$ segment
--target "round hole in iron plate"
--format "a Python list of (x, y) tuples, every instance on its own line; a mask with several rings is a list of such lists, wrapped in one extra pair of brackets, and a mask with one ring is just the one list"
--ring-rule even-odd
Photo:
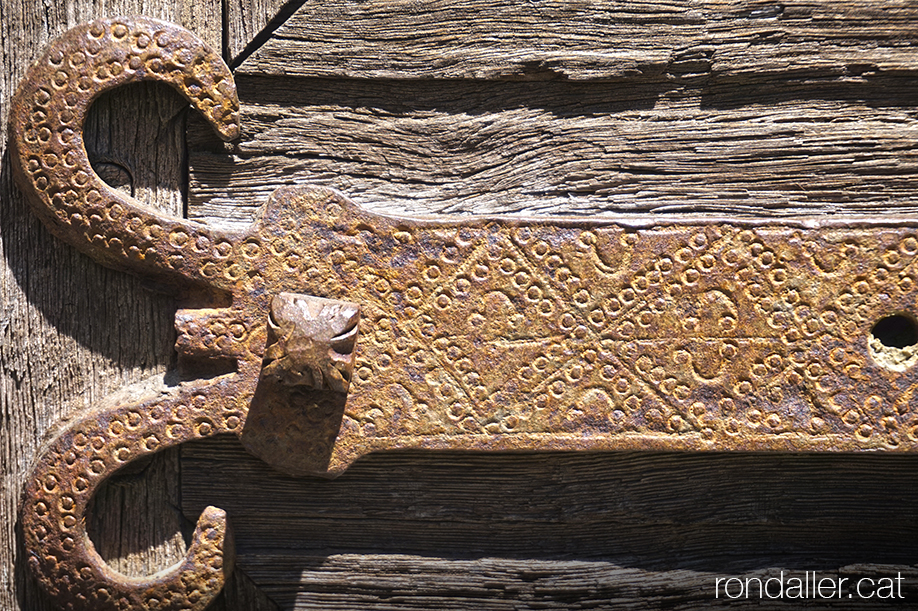
[(904, 348), (918, 344), (918, 327), (914, 319), (906, 315), (900, 314), (894, 314), (883, 318), (878, 321), (871, 330), (871, 334), (887, 347)]
[(879, 365), (894, 371), (903, 371), (918, 362), (918, 320), (912, 315), (905, 313), (896, 313), (882, 318), (875, 323), (870, 332), (868, 339), (869, 351), (872, 357)]

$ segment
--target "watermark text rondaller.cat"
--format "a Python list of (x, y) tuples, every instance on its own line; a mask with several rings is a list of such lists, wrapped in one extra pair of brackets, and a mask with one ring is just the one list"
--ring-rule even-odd
[(767, 577), (721, 577), (715, 579), (715, 597), (719, 599), (837, 599), (849, 598), (854, 599), (903, 600), (902, 585), (903, 578), (899, 572), (894, 576), (849, 578), (835, 575), (819, 575), (814, 571), (806, 571), (802, 574), (781, 571), (779, 576)]

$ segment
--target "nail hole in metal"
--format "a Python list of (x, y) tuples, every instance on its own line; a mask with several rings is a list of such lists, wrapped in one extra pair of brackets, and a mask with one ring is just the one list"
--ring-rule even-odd
[(881, 319), (875, 324), (871, 332), (884, 346), (888, 347), (903, 348), (914, 345), (918, 342), (918, 329), (914, 320), (906, 316), (900, 314), (896, 314)]
[(894, 371), (903, 371), (915, 364), (918, 359), (918, 321), (911, 315), (900, 313), (884, 317), (875, 323), (868, 338), (868, 344), (871, 355), (878, 364)]

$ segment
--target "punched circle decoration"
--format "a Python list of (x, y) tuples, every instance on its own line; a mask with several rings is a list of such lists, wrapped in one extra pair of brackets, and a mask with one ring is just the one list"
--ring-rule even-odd
[[(102, 482), (128, 462), (177, 444), (218, 434), (236, 434), (251, 452), (287, 473), (335, 476), (364, 453), (399, 448), (491, 450), (769, 450), (796, 451), (918, 451), (915, 346), (884, 340), (882, 321), (894, 316), (913, 324), (918, 285), (918, 228), (909, 221), (733, 220), (676, 221), (543, 218), (399, 218), (369, 213), (334, 190), (303, 185), (275, 191), (251, 226), (235, 233), (157, 214), (104, 183), (91, 168), (81, 136), (87, 108), (102, 91), (130, 82), (153, 79), (175, 86), (226, 140), (239, 136), (239, 107), (232, 75), (218, 55), (187, 30), (152, 18), (105, 19), (74, 28), (55, 41), (28, 72), (13, 100), (9, 129), (15, 180), (49, 230), (105, 265), (180, 286), (196, 299), (176, 312), (177, 349), (184, 354), (236, 360), (233, 373), (158, 391), (124, 405), (102, 404), (68, 422), (42, 450), (23, 493), (20, 513), (29, 566), (53, 600), (68, 610), (205, 609), (220, 591), (232, 566), (232, 537), (224, 512), (211, 506), (201, 515), (186, 558), (170, 570), (140, 579), (121, 575), (104, 563), (85, 534), (86, 507)], [(200, 308), (200, 300), (219, 292), (229, 302)]]

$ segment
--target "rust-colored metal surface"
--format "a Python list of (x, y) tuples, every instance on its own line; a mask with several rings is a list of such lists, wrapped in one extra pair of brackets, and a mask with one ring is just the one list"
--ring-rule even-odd
[(870, 330), (885, 317), (913, 327), (918, 284), (918, 229), (908, 221), (783, 220), (779, 221), (466, 218), (409, 219), (375, 216), (330, 189), (292, 186), (275, 192), (251, 227), (236, 234), (157, 214), (106, 185), (91, 169), (81, 140), (85, 110), (101, 90), (145, 78), (171, 83), (228, 139), (238, 134), (237, 100), (231, 74), (217, 56), (186, 30), (150, 18), (100, 20), (65, 33), (34, 66), (17, 91), (10, 118), (10, 142), (17, 181), (51, 231), (104, 264), (180, 286), (177, 350), (188, 358), (232, 359), (236, 370), (215, 378), (182, 383), (124, 403), (108, 401), (68, 422), (41, 452), (22, 498), (21, 519), (30, 564), (41, 583), (62, 607), (76, 609), (204, 609), (220, 590), (233, 558), (226, 517), (215, 507), (203, 512), (185, 562), (144, 580), (120, 575), (104, 565), (87, 537), (83, 518), (93, 493), (103, 480), (129, 461), (183, 441), (232, 432), (254, 453), (287, 473), (335, 475), (365, 453), (396, 448), (495, 450), (660, 449), (671, 450), (918, 451), (915, 350)]
[(288, 293), (281, 293), (273, 297), (268, 320), (267, 344), (264, 353), (262, 376), (273, 377), (288, 386), (304, 386), (308, 388), (346, 393), (352, 377), (355, 359), (355, 347), (360, 306), (344, 302)]

